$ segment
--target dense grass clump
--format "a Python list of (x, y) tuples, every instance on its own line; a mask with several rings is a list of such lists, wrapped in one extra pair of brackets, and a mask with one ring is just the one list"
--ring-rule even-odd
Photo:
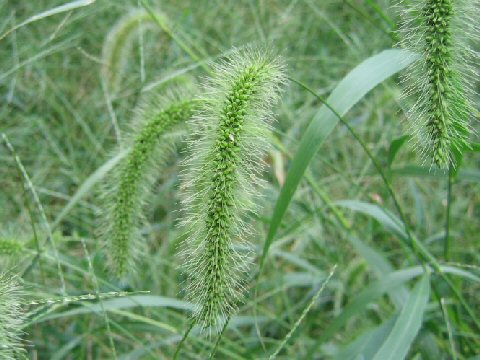
[(23, 244), (20, 242), (16, 240), (5, 238), (1, 238), (0, 236), (0, 256), (3, 255), (12, 256), (20, 254), (24, 248)]
[(193, 318), (205, 328), (222, 324), (234, 311), (243, 291), (244, 277), (250, 258), (250, 249), (247, 241), (255, 235), (247, 217), (258, 209), (258, 188), (261, 184), (260, 175), (264, 166), (263, 159), (268, 142), (267, 138), (271, 120), (271, 105), (277, 100), (280, 88), (285, 80), (281, 61), (255, 50), (236, 51), (223, 63), (216, 65), (212, 79), (205, 86), (202, 108), (190, 124), (194, 138), (190, 144), (190, 156), (184, 164), (186, 174), (184, 178), (186, 195), (183, 201), (185, 218), (181, 221), (187, 233), (182, 254), (185, 258), (189, 284), (187, 288), (188, 298), (199, 304)]

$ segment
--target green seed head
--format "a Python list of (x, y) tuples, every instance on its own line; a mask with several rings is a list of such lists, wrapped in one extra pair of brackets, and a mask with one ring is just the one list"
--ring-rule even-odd
[(112, 95), (117, 92), (123, 76), (127, 68), (128, 60), (136, 34), (137, 36), (141, 27), (153, 26), (153, 20), (149, 13), (142, 9), (139, 9), (131, 11), (119, 19), (108, 33), (104, 41), (102, 52), (102, 63), (101, 74), (107, 88)]
[(271, 119), (270, 107), (277, 100), (280, 88), (285, 81), (282, 63), (277, 59), (253, 50), (235, 53), (224, 63), (217, 66), (212, 79), (205, 87), (205, 105), (191, 123), (194, 135), (190, 145), (190, 156), (185, 163), (185, 197), (183, 201), (185, 215), (182, 224), (187, 234), (182, 251), (189, 284), (186, 290), (189, 298), (198, 304), (193, 321), (200, 323), (203, 328), (221, 326), (227, 317), (233, 313), (242, 295), (244, 284), (244, 275), (250, 261), (250, 248), (245, 240), (253, 235), (249, 216), (258, 209), (258, 188), (261, 183), (259, 176), (264, 166), (263, 156), (268, 145), (267, 136)]
[(144, 222), (142, 209), (150, 194), (150, 188), (158, 174), (157, 170), (159, 165), (163, 163), (168, 149), (171, 145), (166, 136), (168, 132), (178, 124), (190, 118), (196, 103), (188, 96), (176, 95), (158, 99), (154, 101), (150, 100), (141, 106), (141, 110), (137, 110), (137, 115), (133, 122), (131, 133), (126, 141), (126, 154), (114, 170), (105, 187), (106, 198), (101, 231), (103, 237), (108, 245), (108, 251), (111, 269), (116, 276), (121, 277), (134, 268), (136, 255), (142, 252), (143, 247), (139, 228)]
[(24, 320), (24, 313), (21, 307), (21, 292), (18, 278), (0, 272), (0, 360), (6, 360), (15, 359), (17, 355), (24, 352), (21, 342), (22, 328)]
[(472, 67), (473, 53), (469, 45), (470, 40), (479, 36), (472, 33), (479, 26), (472, 22), (474, 17), (469, 14), (469, 8), (476, 8), (478, 16), (478, 6), (471, 0), (424, 0), (404, 8), (403, 40), (402, 45), (421, 55), (419, 60), (408, 70), (406, 94), (415, 98), (415, 105), (407, 111), (407, 115), (411, 121), (418, 145), (424, 157), (429, 158), (439, 169), (457, 165), (454, 154), (463, 152), (468, 146), (468, 139), (470, 131), (469, 120), (474, 108), (471, 100), (473, 82), (477, 77)]

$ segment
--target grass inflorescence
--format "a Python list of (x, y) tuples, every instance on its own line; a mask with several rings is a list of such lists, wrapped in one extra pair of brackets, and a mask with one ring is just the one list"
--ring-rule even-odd
[(142, 9), (136, 9), (129, 12), (118, 20), (108, 33), (104, 41), (102, 52), (102, 66), (101, 71), (102, 77), (105, 82), (107, 88), (111, 94), (115, 94), (118, 90), (124, 73), (125, 73), (132, 47), (135, 37), (141, 29), (141, 26), (152, 25), (152, 19), (149, 13)]
[(418, 145), (424, 157), (429, 158), (439, 168), (456, 167), (458, 157), (468, 146), (470, 129), (469, 121), (473, 114), (472, 87), (477, 76), (471, 62), (477, 57), (469, 43), (478, 37), (478, 19), (479, 9), (478, 2), (469, 0), (425, 0), (409, 5), (402, 4), (404, 21), (401, 32), (403, 36), (402, 45), (420, 54), (420, 60), (414, 63), (407, 75), (408, 85), (406, 94), (416, 99), (415, 103), (408, 111), (407, 115), (411, 119)]
[(131, 133), (125, 142), (126, 154), (113, 171), (112, 175), (108, 178), (105, 188), (106, 198), (101, 231), (108, 245), (108, 251), (111, 268), (114, 274), (121, 277), (134, 267), (135, 254), (141, 253), (142, 244), (139, 240), (141, 236), (139, 227), (143, 224), (143, 215), (142, 208), (148, 198), (151, 185), (156, 178), (158, 165), (163, 163), (167, 151), (171, 143), (164, 134), (170, 130), (178, 124), (190, 118), (196, 103), (190, 96), (180, 95), (179, 91), (176, 95), (164, 96), (155, 100), (149, 99), (137, 109), (136, 114), (131, 126)]
[[(395, 24), (388, 1), (204, 1), (140, 0), (130, 1), (1, 1), (0, 42), (0, 139), (0, 269), (20, 274), (26, 290), (4, 291), (6, 281), (0, 287), (0, 359), (12, 357), (12, 337), (4, 347), (7, 319), (26, 316), (13, 343), (26, 350), (14, 353), (12, 358), (135, 359), (242, 359), (384, 359), (385, 353), (400, 359), (474, 359), (480, 348), (478, 309), (479, 260), (478, 223), (478, 139), (471, 133), (472, 104), (478, 109), (477, 62), (472, 48), (478, 49), (478, 0), (400, 0), (405, 21), (401, 49), (391, 49)], [(419, 59), (408, 71), (408, 121), (422, 151), (424, 164), (418, 164), (402, 144), (408, 137), (398, 126), (398, 86), (388, 80)], [(288, 61), (292, 85), (277, 106), (274, 123), (270, 112), (283, 78), (279, 60), (251, 50), (232, 52), (232, 44), (242, 47), (261, 43), (272, 43)], [(197, 96), (189, 133), (181, 123), (155, 129), (147, 125), (172, 105), (190, 101)], [(165, 92), (191, 79), (215, 75), (202, 90), (145, 102), (143, 97), (161, 89)], [(431, 268), (431, 292), (412, 291), (416, 279)], [(330, 267), (337, 262), (336, 276), (322, 289)], [(102, 238), (98, 239), (98, 209), (102, 210)], [(471, 149), (460, 159), (460, 150), (471, 140)], [(252, 265), (253, 254), (261, 256), (258, 270)], [(104, 198), (94, 190), (102, 182)], [(210, 63), (233, 54), (215, 67)], [(23, 304), (16, 313), (10, 302)], [(215, 340), (207, 336), (221, 328)], [(175, 142), (180, 148), (166, 153)], [(191, 136), (185, 144), (175, 141)], [(191, 153), (182, 164), (185, 150)], [(270, 140), (275, 146), (265, 152)]]
[(205, 104), (190, 123), (195, 138), (190, 143), (190, 156), (185, 163), (185, 196), (183, 202), (185, 217), (181, 220), (187, 234), (182, 253), (186, 260), (186, 269), (189, 283), (187, 287), (188, 298), (198, 304), (193, 321), (200, 323), (203, 328), (222, 326), (226, 318), (234, 311), (243, 291), (244, 275), (250, 260), (250, 250), (246, 238), (254, 235), (247, 217), (258, 209), (258, 188), (261, 183), (260, 175), (264, 166), (263, 156), (268, 145), (266, 137), (272, 117), (270, 108), (278, 97), (280, 88), (285, 80), (282, 63), (278, 59), (253, 50), (236, 51), (226, 62), (215, 66), (213, 78), (206, 84), (202, 100)]
[(0, 238), (0, 255), (12, 256), (20, 254), (24, 249), (24, 248), (23, 244), (19, 241), (12, 239), (4, 238)]
[(4, 273), (0, 273), (0, 359), (5, 360), (15, 359), (17, 355), (23, 352), (21, 341), (22, 327), (24, 320), (24, 313), (21, 304), (21, 286), (17, 277)]

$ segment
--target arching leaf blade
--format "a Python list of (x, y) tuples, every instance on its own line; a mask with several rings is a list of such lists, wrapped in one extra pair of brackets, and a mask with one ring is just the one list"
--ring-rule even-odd
[[(384, 51), (367, 59), (350, 72), (337, 86), (326, 101), (342, 116), (348, 111), (371, 90), (388, 78), (405, 68), (417, 58), (414, 54), (405, 50), (395, 49)], [(333, 130), (339, 121), (338, 117), (324, 104), (312, 120), (302, 137), (299, 148), (294, 157), (286, 177), (285, 183), (281, 190), (275, 206), (273, 215), (271, 219), (269, 231), (266, 239), (260, 263), (263, 264), (269, 248), (281, 223), (283, 217), (306, 169), (314, 156), (324, 141)]]

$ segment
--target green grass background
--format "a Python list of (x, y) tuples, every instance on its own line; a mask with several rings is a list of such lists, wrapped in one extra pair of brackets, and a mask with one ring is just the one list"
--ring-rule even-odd
[[(83, 190), (94, 172), (109, 160), (117, 142), (114, 123), (125, 129), (142, 94), (162, 91), (190, 76), (201, 77), (207, 75), (200, 61), (191, 58), (177, 41), (154, 26), (144, 27), (143, 46), (135, 39), (118, 95), (109, 100), (100, 81), (102, 43), (111, 26), (130, 9), (142, 6), (135, 1), (98, 0), (92, 4), (35, 21), (17, 29), (0, 40), (0, 132), (6, 133), (34, 186), (52, 231), (64, 272), (68, 296), (95, 294), (97, 282), (99, 291), (150, 292), (103, 300), (103, 310), (95, 299), (38, 308), (26, 327), (25, 343), (30, 359), (113, 359), (106, 318), (109, 322), (118, 359), (170, 359), (187, 325), (189, 305), (183, 302), (182, 281), (176, 250), (181, 235), (175, 227), (178, 210), (179, 162), (183, 157), (181, 144), (176, 150), (155, 185), (154, 196), (146, 214), (150, 225), (143, 229), (149, 252), (140, 257), (139, 270), (124, 282), (115, 282), (105, 269), (105, 250), (96, 235), (96, 213), (103, 206), (96, 186)], [(365, 256), (353, 244), (351, 232), (342, 227), (318, 189), (334, 202), (345, 199), (372, 203), (394, 212), (394, 205), (372, 163), (345, 128), (340, 123), (318, 152), (307, 170), (310, 181), (302, 181), (289, 207), (258, 280), (249, 288), (246, 300), (219, 343), (216, 359), (267, 359), (285, 337), (335, 264), (337, 269), (325, 290), (277, 357), (281, 359), (331, 359), (337, 354), (348, 344), (400, 312), (390, 296), (380, 296), (365, 307), (359, 307), (331, 337), (314, 347), (316, 341), (350, 302), (369, 285), (387, 274), (379, 270), (379, 257), (398, 271), (418, 264), (414, 256), (391, 231), (370, 216), (338, 207), (360, 241), (376, 252), (376, 257)], [(211, 61), (227, 53), (231, 48), (268, 42), (286, 60), (289, 76), (305, 83), (321, 96), (327, 96), (347, 73), (365, 59), (395, 45), (394, 24), (398, 21), (390, 1), (330, 0), (190, 0), (149, 2), (165, 15), (172, 30), (203, 61)], [(387, 173), (413, 232), (442, 264), (447, 191), (446, 178), (423, 167), (409, 146), (402, 147), (390, 168), (388, 158), (392, 141), (406, 133), (398, 78), (385, 81), (345, 115)], [(35, 300), (61, 297), (59, 277), (54, 254), (42, 215), (4, 142), (0, 147), (0, 237), (21, 240), (28, 249), (16, 259), (0, 257), (0, 267), (25, 274), (26, 297)], [(275, 134), (285, 151), (278, 146), (269, 154), (262, 211), (256, 220), (257, 235), (251, 239), (260, 256), (268, 230), (270, 218), (292, 156), (307, 125), (322, 103), (291, 81), (276, 109)], [(407, 357), (413, 359), (472, 359), (480, 353), (479, 330), (439, 278), (431, 279), (445, 303), (443, 314), (433, 294), (424, 316), (424, 324)], [(453, 186), (451, 209), (452, 264), (479, 275), (480, 175), (478, 155), (469, 152)], [(0, 0), (0, 34), (34, 15), (65, 3), (61, 1)], [(216, 339), (193, 332), (185, 342), (180, 359), (207, 359)], [(472, 309), (479, 314), (479, 283), (457, 278), (453, 280)], [(37, 262), (32, 221), (43, 252)], [(88, 249), (93, 269), (89, 267), (82, 240)], [(406, 282), (406, 290), (416, 282)]]

